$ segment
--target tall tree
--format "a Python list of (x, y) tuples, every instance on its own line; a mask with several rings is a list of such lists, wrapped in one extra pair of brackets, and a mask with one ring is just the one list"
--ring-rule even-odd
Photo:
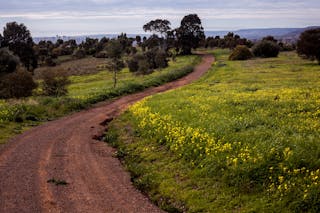
[(0, 48), (1, 48), (4, 40), (3, 36), (0, 34)]
[(163, 19), (155, 19), (157, 20), (153, 20), (144, 25), (143, 28), (145, 32), (149, 31), (154, 33), (155, 34), (159, 33), (161, 36), (166, 35), (167, 32), (171, 29), (170, 25), (171, 25), (170, 21)]
[(201, 21), (197, 14), (191, 14), (186, 16), (182, 19), (180, 27), (176, 30), (176, 34), (179, 48), (181, 48), (182, 52), (182, 54), (191, 54), (191, 49), (199, 47), (201, 40), (205, 39), (204, 29), (203, 29)]
[(11, 22), (6, 24), (4, 28), (3, 35), (3, 45), (1, 46), (5, 46), (9, 47), (9, 50), (13, 52), (15, 55), (19, 56), (20, 60), (22, 63), (27, 69), (28, 70), (32, 70), (37, 67), (37, 60), (35, 52), (33, 48), (34, 43), (33, 42), (30, 32), (24, 24), (19, 24), (15, 22)]
[(301, 34), (297, 44), (297, 51), (299, 55), (307, 58), (312, 60), (316, 59), (319, 63), (320, 65), (320, 28), (316, 28), (318, 29), (311, 29), (306, 31)]
[(158, 41), (157, 41), (160, 48), (165, 49), (167, 48), (167, 43), (165, 38), (167, 37), (168, 31), (172, 30), (171, 29), (170, 25), (171, 25), (170, 21), (163, 19), (155, 19), (157, 20), (153, 20), (144, 25), (143, 28), (145, 32), (149, 31), (154, 33), (155, 34), (160, 34), (161, 40), (159, 37)]

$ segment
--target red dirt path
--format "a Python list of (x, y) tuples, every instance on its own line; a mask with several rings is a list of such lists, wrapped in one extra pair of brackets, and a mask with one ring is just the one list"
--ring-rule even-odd
[[(11, 139), (0, 152), (0, 212), (8, 213), (13, 212), (92, 212), (96, 213), (101, 212), (163, 212), (154, 205), (132, 185), (129, 174), (124, 169), (118, 159), (114, 157), (115, 150), (104, 143), (91, 139), (96, 135), (101, 135), (104, 130), (103, 122), (107, 119), (116, 117), (129, 106), (147, 96), (173, 89), (188, 84), (202, 76), (211, 66), (214, 60), (213, 55), (202, 55), (202, 63), (198, 65), (192, 73), (176, 81), (157, 87), (147, 89), (142, 92), (126, 96), (110, 102), (100, 103), (94, 108), (69, 115), (61, 119), (41, 125)], [(67, 181), (68, 185), (57, 185), (47, 182), (51, 178)]]

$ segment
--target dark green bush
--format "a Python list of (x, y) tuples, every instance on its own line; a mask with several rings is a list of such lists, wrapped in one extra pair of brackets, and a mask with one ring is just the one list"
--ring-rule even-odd
[(27, 97), (32, 95), (32, 91), (37, 87), (37, 85), (34, 81), (31, 74), (27, 71), (23, 70), (20, 70), (6, 75), (1, 78), (0, 83), (0, 98), (16, 98)]
[(253, 50), (253, 54), (257, 57), (262, 57), (266, 58), (271, 57), (277, 57), (279, 53), (280, 49), (279, 45), (274, 42), (268, 40), (264, 40), (254, 45)]
[(42, 87), (43, 93), (44, 95), (53, 96), (59, 96), (66, 95), (68, 91), (67, 90), (67, 85), (71, 84), (66, 74), (65, 73), (54, 70), (51, 71), (43, 72), (42, 75), (43, 82), (42, 83)]
[(243, 45), (238, 45), (233, 51), (229, 57), (229, 60), (247, 60), (253, 57), (253, 55), (248, 47)]
[(84, 58), (86, 55), (86, 54), (85, 50), (80, 48), (81, 49), (77, 49), (73, 52), (72, 57), (78, 59)]

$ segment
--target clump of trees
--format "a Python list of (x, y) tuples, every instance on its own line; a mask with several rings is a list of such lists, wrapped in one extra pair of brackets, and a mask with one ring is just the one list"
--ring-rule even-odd
[(30, 34), (29, 30), (22, 24), (18, 24), (15, 22), (11, 22), (6, 24), (3, 31), (3, 36), (0, 36), (0, 98), (15, 98), (26, 97), (32, 94), (32, 90), (36, 88), (37, 86), (32, 77), (31, 71), (37, 66), (37, 62), (36, 57), (34, 53), (33, 46), (33, 41)]
[(205, 39), (204, 46), (206, 48), (212, 48), (216, 47), (221, 48), (226, 48), (233, 49), (237, 46), (240, 45), (244, 45), (250, 48), (253, 46), (253, 43), (245, 38), (242, 38), (238, 35), (231, 32), (230, 32), (222, 38), (219, 37), (221, 36), (209, 37)]
[(229, 57), (229, 60), (247, 60), (253, 57), (253, 55), (248, 47), (244, 45), (238, 45), (233, 51)]
[(320, 65), (320, 28), (316, 28), (318, 29), (311, 29), (306, 31), (301, 34), (297, 44), (297, 51), (300, 56), (311, 60), (317, 60)]

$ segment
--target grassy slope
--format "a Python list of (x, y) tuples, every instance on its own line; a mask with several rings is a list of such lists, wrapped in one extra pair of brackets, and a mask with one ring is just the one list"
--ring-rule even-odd
[(191, 71), (194, 64), (199, 62), (199, 57), (195, 56), (185, 56), (177, 58), (176, 62), (170, 62), (169, 67), (146, 76), (136, 76), (125, 69), (118, 74), (118, 85), (116, 89), (113, 88), (112, 72), (103, 71), (96, 74), (77, 76), (70, 76), (71, 84), (68, 89), (69, 93), (67, 96), (58, 98), (52, 97), (48, 97), (36, 96), (25, 99), (4, 101), (0, 99), (0, 144), (5, 143), (7, 139), (23, 131), (44, 121), (50, 120), (65, 115), (70, 112), (82, 109), (100, 101), (105, 100), (141, 90), (147, 87), (156, 86), (180, 77)]
[(320, 169), (320, 132), (320, 67), (316, 64), (300, 59), (294, 52), (282, 53), (278, 58), (231, 62), (227, 61), (228, 51), (220, 50), (216, 52), (218, 61), (211, 71), (198, 82), (178, 90), (156, 95), (137, 104), (112, 124), (106, 136), (106, 140), (118, 147), (118, 156), (124, 159), (128, 170), (132, 172), (134, 184), (142, 190), (148, 192), (152, 200), (164, 209), (174, 212), (180, 210), (192, 212), (222, 212), (227, 211), (256, 212), (280, 212), (305, 211), (316, 212), (320, 210)]

